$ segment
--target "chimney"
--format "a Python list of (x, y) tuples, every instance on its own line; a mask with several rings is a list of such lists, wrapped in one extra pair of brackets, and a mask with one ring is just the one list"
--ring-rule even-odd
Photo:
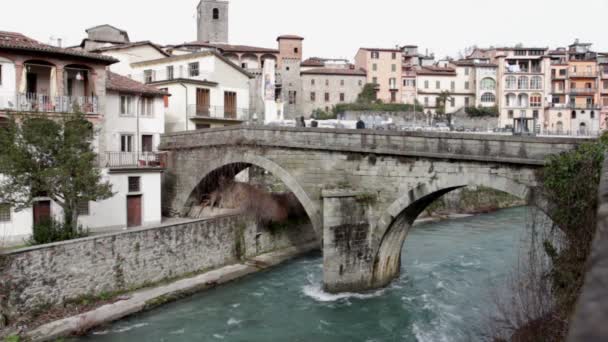
[(57, 45), (58, 47), (62, 47), (62, 38), (58, 38), (57, 41)]

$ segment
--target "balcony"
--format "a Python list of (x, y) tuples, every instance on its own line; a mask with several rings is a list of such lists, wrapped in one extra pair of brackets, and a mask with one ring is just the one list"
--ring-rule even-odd
[(566, 92), (565, 88), (552, 88), (551, 92), (553, 93), (551, 94), (565, 94)]
[(101, 167), (113, 169), (162, 169), (166, 167), (166, 153), (150, 152), (107, 152), (99, 156)]
[(220, 106), (208, 106), (210, 107), (201, 106), (194, 104), (190, 104), (192, 105), (188, 105), (188, 117), (192, 119), (212, 119), (225, 120), (246, 121), (250, 119), (250, 110), (247, 108), (231, 108)]
[(589, 104), (579, 105), (571, 103), (551, 103), (551, 108), (556, 109), (566, 109), (577, 110), (575, 109), (584, 110), (599, 110), (600, 106), (597, 104)]
[(0, 93), (0, 110), (7, 110), (21, 112), (59, 113), (70, 113), (81, 112), (85, 114), (99, 114), (99, 105), (100, 97), (96, 96), (56, 96), (52, 97), (48, 95), (33, 93), (17, 94), (13, 93), (3, 94)]
[(596, 71), (588, 72), (590, 71), (570, 71), (569, 74), (570, 77), (581, 78), (597, 78), (598, 74), (598, 72)]
[(572, 94), (594, 94), (598, 92), (598, 89), (596, 88), (571, 88), (569, 92)]
[(552, 73), (551, 75), (552, 79), (555, 79), (564, 80), (568, 78), (568, 74), (566, 73), (562, 74), (558, 73)]

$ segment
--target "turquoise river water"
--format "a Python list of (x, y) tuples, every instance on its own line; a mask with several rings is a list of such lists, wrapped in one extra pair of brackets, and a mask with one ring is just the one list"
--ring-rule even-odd
[(490, 214), (419, 225), (412, 229), (404, 246), (401, 276), (389, 288), (368, 294), (349, 294), (331, 295), (322, 291), (322, 259), (319, 253), (300, 258), (269, 271), (259, 273), (220, 287), (101, 328), (78, 340), (95, 342), (108, 341), (308, 341), (482, 341), (483, 327), (494, 306), (490, 289), (502, 286), (517, 262), (522, 243), (527, 236), (525, 232), (530, 212), (528, 207), (503, 210)]

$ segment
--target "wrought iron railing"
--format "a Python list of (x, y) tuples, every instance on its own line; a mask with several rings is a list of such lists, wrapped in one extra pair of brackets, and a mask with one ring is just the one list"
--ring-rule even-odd
[(166, 164), (166, 153), (150, 152), (106, 152), (100, 155), (100, 166), (108, 168), (165, 168)]
[(191, 118), (203, 118), (226, 119), (240, 120), (244, 121), (249, 119), (250, 115), (250, 110), (247, 108), (232, 108), (220, 106), (202, 106), (194, 104), (188, 106), (188, 116)]
[(585, 77), (594, 78), (598, 76), (598, 72), (596, 71), (570, 71), (569, 74), (570, 77)]
[(56, 96), (52, 97), (44, 94), (30, 93), (19, 94), (9, 93), (0, 94), (0, 109), (27, 112), (67, 113), (81, 112), (87, 114), (99, 114), (99, 104), (100, 98), (96, 96)]
[(600, 109), (600, 105), (596, 104), (584, 104), (562, 103), (551, 103), (551, 108), (560, 109), (583, 109), (596, 110)]
[(599, 90), (598, 89), (594, 87), (595, 88), (572, 88), (570, 89), (570, 93), (578, 94), (582, 93), (584, 94), (595, 93)]

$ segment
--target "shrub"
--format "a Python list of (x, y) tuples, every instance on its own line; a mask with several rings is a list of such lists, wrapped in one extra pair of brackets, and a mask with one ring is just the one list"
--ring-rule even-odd
[(348, 104), (339, 104), (334, 107), (334, 113), (343, 113), (347, 111), (366, 111), (389, 112), (422, 112), (423, 108), (418, 104), (385, 103), (352, 103)]
[(468, 116), (473, 117), (498, 117), (499, 115), (498, 107), (494, 106), (495, 107), (466, 107), (465, 110)]
[(337, 118), (337, 113), (335, 110), (335, 106), (333, 109), (329, 111), (325, 111), (321, 109), (315, 109), (312, 113), (312, 118), (318, 120), (332, 120)]
[(79, 226), (75, 229), (70, 226), (52, 219), (34, 225), (32, 238), (30, 240), (30, 245), (37, 245), (69, 240), (85, 237), (88, 235), (88, 231)]

